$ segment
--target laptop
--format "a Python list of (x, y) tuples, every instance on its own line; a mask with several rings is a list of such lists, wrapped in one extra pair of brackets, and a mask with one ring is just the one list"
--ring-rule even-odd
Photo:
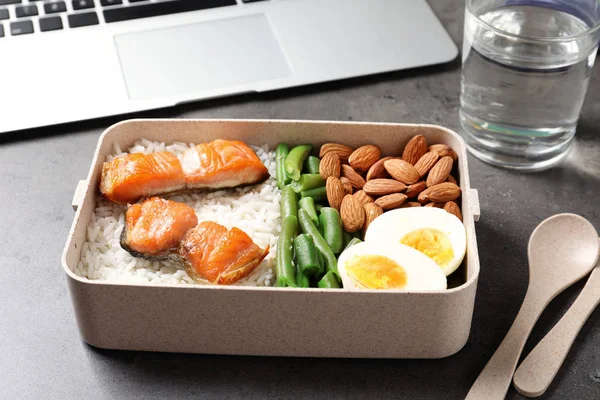
[(5, 132), (166, 107), (201, 100), (246, 93), (261, 92), (453, 61), (459, 52), (425, 0), (50, 0), (0, 0), (0, 132)]

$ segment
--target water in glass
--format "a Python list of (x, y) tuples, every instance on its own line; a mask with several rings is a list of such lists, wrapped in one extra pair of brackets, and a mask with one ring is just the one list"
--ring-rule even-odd
[(463, 135), (472, 153), (488, 162), (518, 169), (531, 170), (547, 168), (563, 158), (572, 141), (597, 51), (597, 38), (593, 35), (580, 35), (591, 27), (581, 19), (567, 12), (558, 9), (533, 5), (507, 5), (476, 15), (467, 7), (464, 33), (460, 120)]

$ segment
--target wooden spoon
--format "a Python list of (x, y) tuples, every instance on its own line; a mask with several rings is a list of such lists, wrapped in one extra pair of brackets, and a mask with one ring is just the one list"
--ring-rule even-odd
[(511, 382), (522, 349), (535, 323), (544, 309), (551, 300), (566, 288), (589, 273), (596, 263), (599, 249), (598, 235), (592, 224), (582, 217), (574, 214), (558, 214), (545, 220), (535, 229), (530, 238), (528, 248), (529, 269), (530, 279), (524, 301), (508, 333), (471, 388), (465, 399), (478, 400), (504, 399)]
[(559, 370), (577, 335), (589, 316), (600, 303), (600, 263), (598, 263), (590, 275), (583, 289), (573, 304), (560, 320), (552, 329), (538, 344), (525, 359), (518, 368), (513, 379), (513, 383), (518, 392), (527, 397), (537, 397), (542, 395), (547, 389)]

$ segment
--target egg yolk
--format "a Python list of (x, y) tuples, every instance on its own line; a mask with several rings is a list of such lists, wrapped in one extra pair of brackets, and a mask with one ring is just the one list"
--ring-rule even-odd
[(377, 255), (363, 255), (354, 257), (346, 263), (346, 271), (349, 276), (364, 286), (369, 289), (380, 289), (403, 288), (407, 282), (407, 275), (405, 270), (397, 263), (393, 260), (385, 256)]
[(435, 229), (425, 228), (412, 231), (401, 238), (400, 243), (404, 244), (417, 250), (434, 260), (440, 267), (445, 267), (454, 257), (452, 245), (448, 237), (442, 232)]

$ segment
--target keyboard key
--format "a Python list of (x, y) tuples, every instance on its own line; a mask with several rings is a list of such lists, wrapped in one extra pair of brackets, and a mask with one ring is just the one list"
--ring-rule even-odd
[(134, 19), (158, 16), (205, 9), (227, 6), (237, 5), (236, 0), (178, 0), (176, 1), (169, 1), (124, 7), (109, 9), (103, 11), (105, 20), (108, 23)]
[(85, 13), (81, 13), (73, 14), (68, 15), (69, 26), (72, 28), (75, 28), (84, 26), (95, 25), (99, 24), (99, 20), (96, 12), (89, 12)]
[(4, 28), (2, 24), (0, 24), (0, 37), (4, 37), (5, 33), (4, 35)]
[(9, 19), (9, 13), (8, 9), (0, 9), (0, 20)]
[(64, 29), (63, 28), (62, 20), (60, 16), (52, 16), (54, 17), (39, 18), (40, 30), (43, 31), (41, 32)]
[(80, 10), (84, 9), (93, 8), (94, 4), (93, 0), (72, 0), (72, 5), (74, 10)]
[(15, 36), (20, 35), (32, 33), (34, 32), (32, 20), (24, 20), (23, 21), (19, 21), (13, 22), (10, 24), (11, 35)]
[(122, 4), (122, 0), (101, 0), (101, 5), (104, 6), (110, 6)]
[(17, 4), (22, 2), (22, 0), (0, 0), (0, 5)]
[(46, 14), (56, 13), (61, 12), (65, 12), (66, 10), (66, 3), (63, 1), (56, 1), (58, 2), (45, 3), (44, 6), (44, 10)]
[(38, 15), (38, 10), (36, 5), (27, 5), (23, 6), (18, 6), (15, 8), (17, 17), (25, 17)]

